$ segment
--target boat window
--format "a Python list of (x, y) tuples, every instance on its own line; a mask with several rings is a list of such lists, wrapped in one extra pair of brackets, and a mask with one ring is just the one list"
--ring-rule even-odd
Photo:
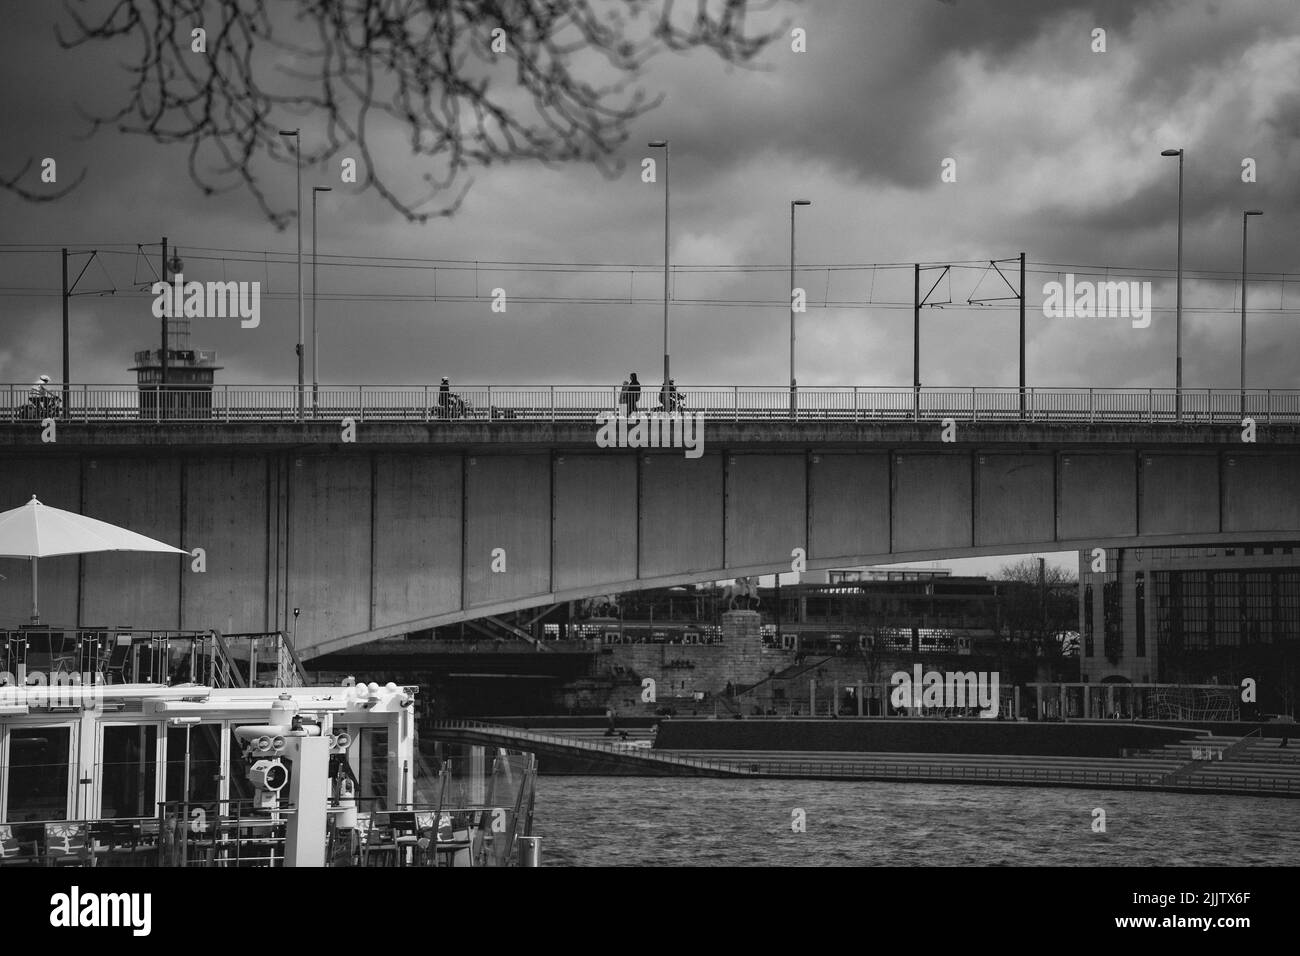
[[(201, 724), (190, 727), (169, 727), (167, 733), (166, 800), (216, 805), (219, 798), (220, 751), (221, 727), (216, 724)], [(188, 795), (186, 791), (185, 765), (187, 730), (189, 734), (190, 766)]]
[(12, 727), (10, 731), (10, 756), (7, 782), (9, 823), (36, 820), (63, 820), (67, 818), (70, 739), (70, 727)]
[(386, 728), (376, 727), (361, 727), (359, 731), (359, 765), (357, 769), (360, 803), (362, 809), (373, 811), (387, 809), (388, 781), (388, 733)]
[[(253, 786), (248, 777), (249, 762), (243, 757), (244, 743), (232, 732), (229, 736), (229, 788), (228, 797), (230, 801), (251, 805), (255, 795)], [(283, 796), (287, 801), (288, 797), (287, 790)], [(246, 807), (243, 812), (248, 812)]]
[(157, 769), (157, 743), (158, 727), (150, 725), (105, 725), (103, 729), (101, 767), (101, 816), (105, 818), (153, 816), (157, 811), (155, 804)]

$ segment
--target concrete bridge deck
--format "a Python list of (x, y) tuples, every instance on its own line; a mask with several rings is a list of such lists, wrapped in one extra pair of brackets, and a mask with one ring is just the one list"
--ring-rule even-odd
[[(1290, 542), (1300, 535), (1300, 406), (1290, 392), (1246, 393), (1269, 413), (1248, 430), (1236, 419), (1239, 393), (1205, 393), (1205, 420), (1186, 391), (1180, 413), (1170, 392), (1128, 393), (1110, 421), (1062, 405), (1049, 417), (986, 417), (1020, 395), (975, 390), (963, 419), (845, 416), (830, 390), (820, 417), (789, 416), (789, 390), (755, 392), (748, 418), (708, 412), (700, 457), (687, 457), (681, 448), (596, 447), (594, 420), (361, 419), (350, 436), (341, 421), (293, 420), (248, 395), (250, 416), (236, 421), (93, 419), (86, 406), (48, 419), (0, 421), (0, 502), (16, 507), (34, 494), (50, 505), (91, 515), (186, 548), (192, 561), (122, 554), (49, 559), (41, 567), (42, 606), (53, 623), (291, 633), (304, 660), (382, 638), (526, 608), (611, 593), (791, 570), (1056, 550)], [(25, 561), (0, 567), (0, 621), (26, 619), (30, 572)], [(924, 415), (949, 410), (937, 389)], [(871, 390), (839, 390), (860, 400)]]

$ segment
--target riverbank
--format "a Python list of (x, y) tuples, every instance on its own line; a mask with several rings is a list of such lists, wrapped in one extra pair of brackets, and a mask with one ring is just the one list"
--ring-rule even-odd
[[(741, 776), (772, 778), (864, 780), (1150, 790), (1300, 798), (1300, 745), (1294, 724), (1233, 724), (1133, 723), (1109, 721), (1048, 723), (880, 718), (810, 719), (774, 718), (735, 720), (670, 719), (646, 728), (643, 720), (619, 722), (615, 736), (607, 736), (608, 722), (584, 718), (513, 718), (502, 718), (488, 735), (506, 740), (518, 735), (542, 750), (542, 774)], [(488, 725), (478, 724), (478, 742), (490, 742), (482, 734)]]

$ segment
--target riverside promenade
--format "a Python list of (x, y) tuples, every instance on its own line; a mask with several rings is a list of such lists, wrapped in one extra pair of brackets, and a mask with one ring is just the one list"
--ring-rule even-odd
[(609, 737), (597, 726), (545, 727), (552, 721), (509, 718), (509, 722), (439, 720), (427, 728), (442, 741), (474, 746), (527, 746), (539, 754), (540, 773), (633, 776), (694, 776), (895, 781), (1153, 791), (1300, 798), (1300, 726), (1241, 724), (1239, 735), (1214, 728), (1154, 723), (1075, 722), (1036, 724), (988, 721), (858, 718), (827, 720), (804, 718), (747, 718), (743, 720), (663, 719), (656, 728), (626, 729), (626, 736)]

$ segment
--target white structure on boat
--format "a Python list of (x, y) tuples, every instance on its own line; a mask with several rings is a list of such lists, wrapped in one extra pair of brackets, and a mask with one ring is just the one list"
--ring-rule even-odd
[(508, 865), (531, 860), (533, 758), (501, 754), (492, 768), (490, 789), (479, 779), (462, 792), (451, 763), (420, 778), (421, 761), (415, 745), (417, 687), (355, 683), (332, 687), (213, 687), (202, 685), (60, 683), (0, 688), (0, 864), (307, 866), (369, 864), (416, 865)]

